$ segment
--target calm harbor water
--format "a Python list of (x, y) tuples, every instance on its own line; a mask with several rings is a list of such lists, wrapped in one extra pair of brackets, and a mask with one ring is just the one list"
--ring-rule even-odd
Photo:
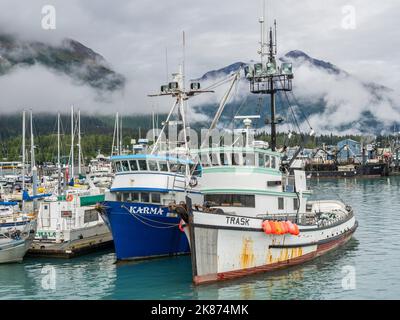
[(94, 254), (70, 260), (38, 259), (27, 258), (22, 264), (0, 265), (0, 299), (396, 299), (400, 298), (400, 215), (400, 177), (388, 178), (328, 180), (312, 181), (316, 198), (339, 197), (344, 201), (352, 205), (359, 221), (359, 227), (353, 239), (344, 247), (304, 265), (277, 272), (252, 276), (244, 279), (196, 287), (191, 284), (191, 265), (189, 256), (131, 263), (119, 265), (114, 264), (115, 256), (111, 251)]

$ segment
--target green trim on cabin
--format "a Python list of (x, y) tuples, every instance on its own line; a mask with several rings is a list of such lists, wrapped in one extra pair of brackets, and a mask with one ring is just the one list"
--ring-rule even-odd
[(244, 152), (249, 153), (253, 153), (257, 152), (270, 155), (273, 156), (282, 157), (282, 153), (272, 151), (271, 149), (263, 149), (255, 147), (234, 147), (226, 146), (224, 147), (205, 148), (192, 150), (190, 151), (194, 154), (209, 153), (219, 153), (223, 152), (236, 153), (236, 152), (240, 153)]
[(269, 174), (277, 176), (282, 176), (282, 174), (279, 170), (268, 168), (257, 167), (239, 166), (217, 166), (213, 167), (203, 167), (203, 172), (206, 173), (212, 172), (213, 173), (227, 173), (225, 172), (232, 173), (260, 173)]
[[(297, 194), (296, 193), (269, 191), (262, 190), (244, 189), (204, 189), (200, 191), (204, 194), (250, 194), (267, 195), (276, 196), (287, 197), (296, 198)], [(309, 194), (304, 194), (303, 192), (303, 198), (305, 198), (309, 196)]]
[(105, 196), (104, 194), (101, 194), (97, 195), (80, 196), (80, 205), (83, 206), (87, 206), (94, 205), (99, 202), (103, 202), (105, 200)]

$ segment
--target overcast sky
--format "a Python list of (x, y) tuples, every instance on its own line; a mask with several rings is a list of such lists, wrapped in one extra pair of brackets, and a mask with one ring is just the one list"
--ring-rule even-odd
[[(77, 40), (104, 56), (114, 70), (125, 75), (128, 81), (124, 92), (111, 97), (105, 102), (98, 101), (90, 88), (78, 87), (67, 78), (50, 72), (40, 67), (15, 71), (10, 76), (0, 77), (1, 108), (17, 108), (28, 106), (38, 110), (65, 109), (72, 103), (86, 110), (138, 112), (151, 111), (153, 103), (159, 109), (169, 108), (171, 102), (167, 100), (151, 101), (146, 95), (157, 90), (166, 78), (165, 50), (168, 49), (168, 66), (170, 73), (176, 69), (182, 55), (181, 40), (182, 30), (186, 31), (186, 68), (188, 78), (195, 78), (210, 70), (219, 68), (238, 61), (246, 61), (257, 58), (259, 31), (258, 17), (262, 14), (262, 0), (208, 0), (196, 1), (178, 0), (164, 1), (136, 0), (132, 1), (84, 0), (0, 0), (0, 32), (12, 33), (24, 38), (56, 43), (67, 37)], [(289, 50), (300, 49), (313, 57), (329, 61), (361, 78), (383, 84), (397, 90), (400, 85), (400, 64), (397, 56), (400, 46), (400, 30), (399, 26), (400, 0), (377, 1), (373, 0), (269, 0), (267, 4), (267, 22), (271, 22), (273, 17), (278, 20), (279, 53), (283, 54)], [(53, 5), (56, 10), (56, 30), (43, 30), (41, 26), (43, 5)], [(346, 13), (343, 8), (350, 5), (355, 8), (355, 29), (346, 29)]]

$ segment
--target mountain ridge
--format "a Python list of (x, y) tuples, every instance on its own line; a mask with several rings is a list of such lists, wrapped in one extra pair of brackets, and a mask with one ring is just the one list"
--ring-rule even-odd
[(114, 71), (108, 64), (104, 57), (77, 41), (69, 38), (64, 39), (59, 45), (49, 44), (43, 42), (22, 40), (7, 34), (0, 34), (0, 76), (8, 74), (18, 67), (30, 67), (36, 65), (41, 65), (53, 71), (62, 73), (77, 81), (81, 84), (86, 84), (97, 90), (102, 90), (111, 91), (120, 90), (124, 88), (126, 80), (124, 76)]

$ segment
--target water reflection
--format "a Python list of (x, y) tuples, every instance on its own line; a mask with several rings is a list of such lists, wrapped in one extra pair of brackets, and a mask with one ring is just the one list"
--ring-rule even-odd
[[(364, 179), (312, 180), (314, 191), (313, 199), (331, 198), (335, 194), (353, 207), (359, 226), (352, 240), (341, 248), (305, 264), (276, 272), (260, 274), (240, 279), (195, 287), (192, 283), (190, 256), (144, 261), (119, 265), (115, 264), (115, 255), (110, 251), (69, 260), (41, 259), (27, 259), (22, 264), (0, 265), (0, 299), (202, 299), (378, 299), (389, 299), (398, 298), (400, 294), (400, 271), (398, 243), (400, 243), (400, 177), (389, 178)], [(55, 290), (44, 290), (42, 284), (44, 267), (54, 267), (57, 281)], [(346, 290), (342, 286), (343, 268), (348, 266), (355, 269), (356, 290)]]

